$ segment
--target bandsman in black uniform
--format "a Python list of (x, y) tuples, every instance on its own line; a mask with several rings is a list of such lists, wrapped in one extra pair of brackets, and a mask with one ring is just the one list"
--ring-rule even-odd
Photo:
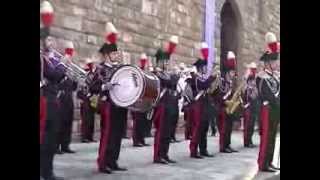
[(170, 142), (170, 138), (172, 130), (172, 125), (175, 117), (176, 99), (174, 92), (176, 91), (176, 82), (172, 80), (170, 75), (167, 71), (167, 64), (178, 43), (178, 36), (172, 36), (165, 51), (161, 49), (158, 50), (155, 56), (156, 56), (157, 68), (157, 72), (155, 73), (160, 80), (160, 84), (161, 88), (160, 98), (154, 112), (153, 120), (156, 130), (154, 142), (154, 160), (153, 158), (154, 163), (168, 164), (169, 163), (175, 163), (175, 161), (171, 160), (168, 155)]
[[(214, 80), (213, 76), (206, 77), (207, 69), (208, 45), (204, 42), (202, 45), (202, 59), (200, 58), (193, 64), (197, 67), (198, 74), (191, 79), (188, 80), (190, 84), (193, 92), (194, 98), (191, 107), (192, 108), (191, 113), (193, 125), (192, 130), (192, 135), (190, 143), (190, 155), (192, 158), (213, 157), (213, 155), (208, 153), (207, 148), (207, 136), (209, 125), (209, 121), (212, 115), (209, 108), (211, 108), (209, 99), (208, 90), (210, 88), (211, 84)], [(200, 156), (198, 150), (198, 146), (200, 150)]]
[(244, 121), (243, 124), (244, 130), (243, 134), (244, 142), (244, 146), (250, 148), (257, 147), (253, 144), (252, 140), (253, 132), (254, 134), (255, 123), (258, 119), (258, 113), (259, 105), (258, 92), (256, 84), (256, 77), (257, 65), (253, 62), (248, 65), (248, 69), (247, 73), (248, 73), (245, 78), (247, 84), (243, 94), (243, 109), (244, 107), (243, 116)]
[(98, 87), (94, 84), (99, 83), (99, 77), (97, 71), (96, 65), (94, 63), (92, 59), (88, 58), (87, 60), (86, 58), (86, 65), (85, 69), (88, 74), (86, 79), (85, 86), (81, 87), (77, 93), (77, 97), (81, 100), (80, 104), (81, 126), (81, 140), (83, 143), (96, 142), (94, 138), (95, 113), (97, 112), (97, 98), (100, 91), (99, 87), (95, 89), (93, 88)]
[[(74, 115), (74, 110), (73, 93), (77, 88), (77, 82), (69, 78), (66, 78), (63, 82), (59, 84), (59, 89), (61, 93), (59, 94), (60, 106), (60, 123), (58, 139), (57, 150), (57, 154), (70, 153), (74, 153), (76, 152), (72, 150), (71, 151), (70, 146), (72, 135), (72, 131)], [(66, 44), (65, 51), (65, 56), (69, 57), (68, 58), (68, 61), (72, 61), (71, 58), (73, 55), (74, 47), (72, 42), (68, 41)]]
[(231, 136), (233, 127), (233, 123), (237, 118), (235, 114), (227, 114), (226, 109), (226, 101), (231, 99), (233, 96), (236, 88), (234, 87), (235, 83), (235, 68), (236, 64), (235, 55), (232, 51), (228, 51), (227, 58), (222, 64), (224, 68), (225, 74), (223, 78), (222, 76), (220, 80), (219, 91), (219, 102), (216, 104), (220, 106), (219, 109), (218, 126), (219, 134), (219, 138), (220, 152), (226, 153), (239, 152), (230, 147), (231, 141)]
[(277, 131), (280, 121), (280, 78), (279, 73), (276, 72), (277, 62), (280, 52), (279, 44), (274, 33), (268, 32), (266, 35), (266, 42), (268, 46), (268, 50), (264, 53), (260, 59), (264, 64), (264, 70), (258, 73), (256, 82), (258, 87), (259, 97), (262, 103), (261, 107), (260, 118), (261, 124), (260, 147), (258, 161), (259, 171), (273, 172), (278, 169), (272, 165), (276, 140)]
[(40, 140), (40, 177), (46, 180), (63, 180), (63, 178), (55, 176), (53, 172), (53, 162), (57, 144), (57, 139), (59, 123), (59, 118), (58, 114), (59, 110), (58, 87), (59, 83), (65, 78), (65, 69), (61, 66), (59, 66), (59, 58), (52, 52), (53, 44), (53, 39), (49, 35), (50, 30), (49, 29), (52, 22), (53, 8), (48, 1), (44, 1), (41, 5), (40, 11), (42, 18), (43, 24), (46, 26), (40, 30), (40, 38), (43, 48), (40, 54), (42, 81), (40, 85), (41, 89), (42, 105), (42, 116), (40, 127), (40, 134), (42, 135)]
[(197, 70), (194, 68), (192, 68), (190, 72), (190, 77), (188, 77), (185, 81), (186, 84), (184, 90), (183, 100), (183, 104), (182, 111), (184, 112), (185, 130), (185, 140), (190, 140), (192, 135), (192, 129), (193, 125), (192, 118), (192, 111), (191, 104), (193, 100), (194, 97), (193, 92), (191, 87), (191, 83), (190, 79), (195, 79), (196, 74)]
[[(133, 132), (132, 136), (133, 140), (133, 146), (136, 147), (149, 146), (149, 144), (146, 144), (145, 139), (145, 137), (147, 133), (147, 127), (150, 120), (147, 119), (147, 112), (137, 112), (139, 111), (133, 112), (132, 110), (131, 115), (132, 113), (133, 123)], [(143, 71), (147, 69), (146, 68), (148, 61), (147, 57), (145, 53), (144, 52), (141, 56), (139, 63), (140, 63), (139, 66)]]
[(101, 117), (101, 135), (99, 149), (99, 153), (97, 161), (99, 172), (104, 173), (111, 173), (111, 171), (126, 171), (127, 169), (119, 166), (117, 162), (119, 158), (121, 145), (122, 136), (125, 129), (125, 125), (127, 122), (127, 109), (123, 108), (117, 106), (112, 103), (109, 97), (109, 91), (115, 86), (109, 82), (112, 74), (120, 67), (119, 59), (119, 55), (116, 42), (117, 40), (117, 31), (113, 24), (109, 22), (107, 25), (107, 30), (106, 41), (99, 51), (102, 56), (103, 61), (100, 65), (98, 72), (100, 76), (100, 83), (95, 84), (95, 88), (101, 88), (99, 100), (99, 110)]
[(174, 112), (171, 131), (170, 140), (171, 143), (175, 143), (180, 142), (180, 141), (176, 139), (176, 131), (179, 119), (179, 100), (181, 97), (181, 92), (178, 91), (178, 82), (180, 78), (180, 73), (178, 67), (175, 67), (171, 73), (170, 73), (172, 84), (173, 82), (172, 86), (173, 94), (175, 98), (174, 105)]

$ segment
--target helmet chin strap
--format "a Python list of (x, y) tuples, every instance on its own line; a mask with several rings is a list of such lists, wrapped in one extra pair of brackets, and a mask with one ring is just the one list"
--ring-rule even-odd
[(268, 66), (272, 73), (273, 73), (274, 70), (273, 69), (270, 62), (268, 62)]

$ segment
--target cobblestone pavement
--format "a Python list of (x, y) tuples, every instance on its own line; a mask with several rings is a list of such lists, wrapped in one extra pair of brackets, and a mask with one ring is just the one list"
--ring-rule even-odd
[[(218, 153), (218, 137), (208, 137), (208, 151), (215, 154), (215, 158), (206, 158), (201, 160), (189, 158), (189, 141), (183, 141), (179, 143), (174, 143), (170, 145), (170, 157), (179, 162), (176, 164), (164, 165), (152, 164), (153, 150), (153, 146), (136, 148), (132, 146), (132, 140), (128, 139), (123, 139), (119, 164), (128, 168), (129, 170), (125, 172), (115, 172), (110, 175), (101, 174), (97, 172), (96, 163), (98, 143), (83, 144), (79, 143), (73, 143), (70, 147), (78, 152), (74, 154), (57, 155), (55, 161), (55, 171), (57, 175), (65, 177), (68, 180), (144, 180), (192, 180), (196, 179), (203, 180), (247, 180), (251, 179), (258, 180), (267, 179), (272, 177), (273, 180), (277, 180), (276, 174), (280, 176), (280, 172), (274, 173), (257, 173), (257, 162), (258, 148), (250, 149), (243, 148), (242, 143), (242, 132), (234, 132), (232, 138), (232, 146), (241, 151), (238, 153), (226, 154)], [(255, 133), (254, 138), (255, 145), (259, 143), (259, 136)], [(147, 138), (147, 143), (153, 144), (153, 138)], [(183, 135), (178, 135), (178, 138), (183, 139)], [(274, 159), (278, 159), (277, 153)], [(275, 160), (274, 165), (278, 164)], [(275, 152), (278, 152), (277, 147)], [(278, 144), (280, 139), (278, 138)]]

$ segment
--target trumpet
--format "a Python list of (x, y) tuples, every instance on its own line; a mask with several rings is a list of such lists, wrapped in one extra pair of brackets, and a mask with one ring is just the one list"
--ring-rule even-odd
[(87, 72), (85, 71), (80, 67), (74, 63), (70, 61), (68, 61), (67, 57), (61, 54), (61, 53), (54, 49), (50, 50), (53, 52), (55, 57), (56, 57), (60, 60), (59, 63), (58, 61), (56, 66), (62, 65), (64, 68), (66, 72), (66, 76), (72, 80), (78, 82), (80, 86), (84, 86), (85, 85), (85, 81), (87, 76)]

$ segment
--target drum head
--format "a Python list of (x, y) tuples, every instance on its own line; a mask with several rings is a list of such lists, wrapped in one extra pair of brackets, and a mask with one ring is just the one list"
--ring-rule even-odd
[(133, 104), (139, 99), (141, 94), (143, 93), (144, 87), (144, 79), (139, 69), (135, 67), (127, 65), (118, 69), (112, 76), (110, 82), (114, 84), (118, 84), (109, 92), (111, 100), (112, 100), (115, 105), (122, 107), (127, 107)]

